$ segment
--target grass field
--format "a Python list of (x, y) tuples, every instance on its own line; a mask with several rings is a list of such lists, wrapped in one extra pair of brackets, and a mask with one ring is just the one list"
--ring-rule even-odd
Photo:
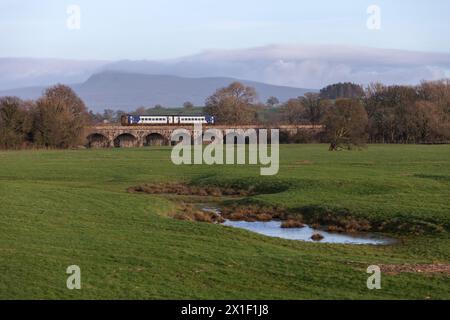
[[(0, 152), (0, 299), (215, 299), (364, 299), (450, 299), (450, 277), (437, 274), (403, 273), (395, 275), (382, 275), (382, 290), (368, 290), (366, 267), (375, 264), (450, 263), (450, 146), (388, 146), (374, 145), (363, 151), (329, 153), (326, 145), (281, 145), (281, 167), (277, 177), (259, 177), (259, 166), (176, 166), (170, 163), (170, 148)], [(400, 240), (395, 245), (375, 247), (306, 243), (265, 237), (242, 230), (216, 225), (175, 220), (166, 215), (176, 209), (176, 204), (162, 196), (130, 194), (125, 189), (136, 184), (167, 181), (274, 186), (277, 192), (263, 192), (252, 197), (250, 201), (281, 205), (293, 211), (305, 208), (327, 207), (336, 210), (344, 209), (355, 215), (374, 221), (406, 222), (430, 227), (423, 236), (404, 233), (393, 235)], [(66, 287), (66, 267), (74, 264), (81, 267), (82, 289), (70, 291)]]

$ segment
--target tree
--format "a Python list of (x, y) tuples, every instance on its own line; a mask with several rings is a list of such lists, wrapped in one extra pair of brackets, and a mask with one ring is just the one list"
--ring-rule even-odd
[(282, 122), (290, 124), (299, 124), (303, 122), (305, 122), (304, 116), (306, 112), (306, 109), (300, 98), (294, 98), (296, 99), (291, 99), (289, 100), (280, 107), (280, 113)]
[(257, 97), (255, 89), (244, 85), (238, 82), (234, 82), (227, 87), (219, 89), (211, 96), (206, 101), (205, 112), (216, 117), (216, 120), (220, 123), (238, 124), (251, 123), (255, 122), (257, 114), (255, 108)]
[(272, 96), (268, 98), (266, 104), (268, 107), (272, 108), (276, 106), (280, 103), (279, 99), (276, 97)]
[(412, 120), (410, 125), (411, 129), (410, 130), (412, 133), (414, 142), (429, 142), (437, 139), (440, 135), (444, 134), (444, 127), (441, 123), (442, 114), (437, 106), (431, 102), (425, 101), (417, 101), (414, 105), (410, 106), (410, 111), (412, 116)]
[(97, 112), (98, 113), (94, 113), (91, 109), (89, 112), (90, 123), (94, 125), (97, 124), (102, 123), (104, 120), (103, 115)]
[(446, 79), (444, 80), (436, 81), (422, 82), (418, 88), (418, 92), (420, 99), (432, 102), (439, 108), (443, 110), (446, 113), (450, 115), (450, 79)]
[(146, 113), (146, 108), (143, 106), (141, 106), (137, 108), (133, 113), (135, 115), (145, 115)]
[(188, 110), (192, 110), (194, 107), (193, 103), (189, 101), (187, 101), (183, 103), (183, 108)]
[(106, 120), (108, 122), (113, 122), (113, 121), (115, 118), (115, 111), (111, 109), (105, 109), (103, 113), (103, 119), (102, 121)]
[(18, 148), (22, 147), (25, 143), (30, 142), (31, 136), (31, 129), (32, 123), (31, 114), (28, 109), (33, 106), (28, 105), (16, 97), (4, 97), (0, 99), (0, 148), (5, 149)]
[(378, 84), (370, 86), (367, 90), (364, 102), (369, 118), (369, 129), (370, 139), (372, 142), (395, 143), (401, 142), (405, 143), (411, 139), (414, 134), (411, 130), (411, 122), (414, 115), (411, 111), (412, 106), (418, 101), (418, 96), (416, 88), (408, 86), (383, 86)]
[(75, 93), (71, 88), (63, 85), (57, 85), (47, 89), (42, 97), (37, 101), (34, 125), (34, 138), (36, 144), (47, 147), (66, 148), (77, 146), (84, 142), (84, 130), (88, 122), (89, 117), (85, 106), (83, 102)]
[(322, 98), (329, 99), (347, 98), (358, 99), (364, 96), (364, 92), (363, 88), (359, 85), (352, 83), (347, 82), (345, 83), (338, 83), (330, 85), (320, 90), (320, 95)]
[(319, 94), (313, 93), (306, 93), (304, 96), (299, 98), (300, 102), (304, 105), (304, 116), (309, 123), (316, 125), (320, 123), (324, 115), (325, 110), (332, 104), (328, 99), (321, 98)]
[(350, 149), (354, 146), (360, 146), (364, 145), (367, 139), (367, 132), (368, 118), (367, 113), (364, 108), (358, 100), (348, 99), (337, 99), (334, 105), (327, 110), (324, 120), (326, 135), (330, 143), (330, 151), (338, 150), (343, 148)]

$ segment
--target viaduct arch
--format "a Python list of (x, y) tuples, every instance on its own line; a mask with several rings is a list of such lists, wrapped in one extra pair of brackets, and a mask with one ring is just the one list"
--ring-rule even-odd
[[(86, 146), (90, 148), (103, 148), (118, 147), (122, 148), (154, 146), (169, 146), (171, 143), (171, 134), (176, 129), (185, 129), (194, 137), (194, 126), (130, 126), (108, 125), (100, 125), (88, 128), (86, 136)], [(271, 127), (256, 125), (221, 126), (216, 125), (212, 126), (203, 126), (202, 129), (204, 131), (211, 128), (221, 130), (225, 140), (225, 130), (241, 130), (255, 129), (257, 133), (261, 129), (267, 129), (270, 138), (270, 130), (275, 129), (279, 129), (280, 133), (280, 137), (286, 137), (293, 136), (301, 132), (318, 133), (323, 131), (323, 126), (305, 125), (284, 125)]]

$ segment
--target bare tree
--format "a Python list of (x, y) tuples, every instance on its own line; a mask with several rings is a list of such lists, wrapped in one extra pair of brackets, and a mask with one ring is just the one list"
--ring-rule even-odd
[(219, 89), (211, 96), (206, 101), (205, 112), (214, 116), (218, 122), (235, 124), (254, 123), (257, 115), (255, 108), (257, 97), (255, 89), (244, 85), (238, 82), (234, 82), (227, 87)]
[(28, 110), (32, 108), (32, 103), (26, 103), (15, 97), (4, 97), (0, 99), (0, 148), (5, 149), (15, 149), (23, 147), (25, 143), (30, 143), (31, 137), (32, 120), (30, 111)]
[(66, 148), (77, 146), (84, 142), (84, 131), (89, 119), (86, 108), (83, 102), (74, 92), (71, 88), (63, 85), (57, 85), (47, 89), (44, 94), (37, 102), (34, 126), (34, 138), (36, 144), (47, 147)]
[(330, 151), (338, 150), (343, 148), (350, 149), (354, 146), (363, 146), (367, 140), (367, 133), (368, 117), (364, 108), (358, 100), (348, 99), (338, 99), (333, 107), (329, 108), (325, 116), (324, 122), (326, 129), (326, 135), (330, 143)]
[(289, 100), (280, 107), (280, 115), (282, 122), (284, 122), (290, 124), (298, 124), (304, 122), (305, 122), (305, 117), (306, 109), (304, 105), (300, 99), (299, 98), (295, 98)]
[(306, 93), (304, 96), (299, 98), (304, 107), (304, 115), (308, 122), (314, 125), (316, 125), (320, 123), (328, 106), (331, 106), (331, 102), (327, 99), (321, 98), (319, 94), (313, 93)]

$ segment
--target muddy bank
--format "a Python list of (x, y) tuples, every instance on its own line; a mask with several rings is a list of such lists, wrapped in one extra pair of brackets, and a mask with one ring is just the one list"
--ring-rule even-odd
[(226, 221), (219, 212), (214, 210), (206, 210), (202, 209), (197, 205), (187, 204), (183, 204), (179, 210), (179, 211), (168, 215), (178, 220), (193, 221), (209, 223), (223, 223)]

